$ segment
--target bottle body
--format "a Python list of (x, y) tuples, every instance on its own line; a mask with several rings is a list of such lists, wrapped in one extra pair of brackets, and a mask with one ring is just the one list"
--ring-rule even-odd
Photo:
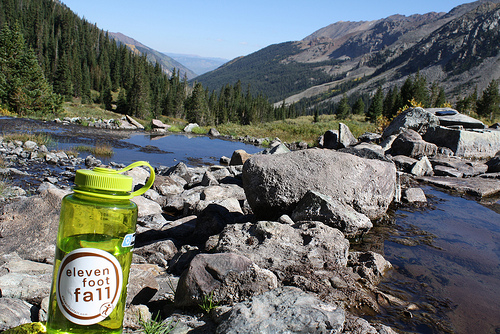
[(137, 206), (128, 199), (112, 199), (74, 193), (66, 196), (62, 202), (54, 266), (54, 271), (48, 311), (47, 333), (63, 333), (67, 334), (86, 333), (122, 333), (123, 316), (125, 307), (128, 278), (130, 269), (137, 216)]

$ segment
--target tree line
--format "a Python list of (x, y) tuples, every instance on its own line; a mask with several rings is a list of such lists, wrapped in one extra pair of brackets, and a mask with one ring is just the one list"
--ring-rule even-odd
[[(344, 119), (349, 118), (353, 115), (364, 115), (367, 120), (374, 122), (381, 119), (390, 120), (396, 116), (400, 111), (409, 106), (420, 106), (426, 108), (454, 107), (448, 101), (443, 87), (436, 83), (428, 83), (427, 78), (418, 72), (414, 75), (409, 75), (401, 87), (393, 86), (384, 92), (380, 84), (373, 95), (366, 93), (354, 93), (350, 95), (344, 93), (338, 102), (316, 103), (325, 99), (328, 95), (335, 96), (340, 92), (349, 90), (352, 86), (336, 87), (336, 92), (327, 92), (322, 96), (302, 100), (295, 105), (295, 110), (302, 110), (305, 115), (335, 114), (338, 119)], [(454, 108), (461, 113), (493, 119), (500, 116), (500, 97), (498, 80), (492, 80), (479, 97), (477, 86), (473, 93), (457, 101)], [(358, 81), (364, 81), (363, 77)]]
[[(0, 76), (0, 103), (12, 111), (25, 115), (56, 113), (62, 111), (62, 100), (71, 101), (78, 98), (83, 103), (100, 103), (107, 109), (144, 119), (150, 119), (163, 115), (195, 121), (201, 125), (218, 124), (229, 121), (244, 124), (274, 120), (283, 110), (276, 112), (263, 94), (250, 94), (250, 87), (242, 88), (240, 82), (223, 87), (219, 92), (210, 92), (199, 83), (189, 84), (175, 69), (169, 77), (158, 64), (151, 64), (144, 55), (136, 55), (125, 46), (109, 38), (108, 34), (75, 14), (66, 6), (57, 1), (47, 0), (0, 0), (0, 21), (3, 38), (0, 65), (6, 74)], [(32, 94), (44, 95), (30, 90), (29, 82), (44, 83), (31, 85), (42, 87), (47, 97), (32, 104), (15, 96)], [(7, 43), (13, 35), (17, 36), (16, 43)], [(26, 68), (36, 68), (36, 73), (27, 73)], [(13, 61), (24, 65), (12, 66)], [(17, 92), (24, 86), (23, 94)]]

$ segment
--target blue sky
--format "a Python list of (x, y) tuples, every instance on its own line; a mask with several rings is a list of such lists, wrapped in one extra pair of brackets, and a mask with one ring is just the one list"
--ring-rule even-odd
[(63, 0), (61, 1), (81, 17), (103, 29), (112, 32), (120, 32), (160, 52), (192, 54), (207, 57), (217, 57), (229, 59), (249, 54), (272, 44), (300, 40), (321, 28), (338, 21), (351, 21), (374, 20), (387, 17), (394, 14), (410, 15), (431, 12), (447, 12), (458, 5), (472, 1), (470, 0), (312, 0), (307, 1), (289, 0), (175, 0)]

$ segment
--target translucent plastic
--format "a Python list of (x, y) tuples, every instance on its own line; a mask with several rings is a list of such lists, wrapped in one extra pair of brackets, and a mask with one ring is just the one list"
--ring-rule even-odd
[[(54, 272), (48, 312), (47, 333), (65, 333), (69, 334), (84, 333), (122, 333), (122, 327), (130, 266), (132, 258), (133, 243), (137, 217), (137, 208), (136, 204), (127, 199), (112, 200), (74, 193), (63, 198), (61, 210), (54, 267)], [(114, 266), (121, 269), (121, 289), (116, 294), (115, 307), (106, 307), (113, 310), (108, 314), (104, 313), (105, 318), (94, 324), (77, 324), (61, 311), (63, 302), (70, 299), (69, 303), (76, 305), (91, 305), (110, 294), (109, 284), (109, 277), (114, 278), (97, 262), (88, 260), (78, 254), (73, 255), (76, 249), (86, 248), (90, 252), (98, 250), (105, 251), (106, 256), (94, 255), (98, 259), (103, 258), (102, 263), (108, 263), (106, 259), (108, 253), (118, 260), (119, 266)], [(62, 292), (57, 290), (64, 285), (63, 278), (71, 282), (78, 280), (80, 286), (68, 288)], [(69, 307), (69, 312), (78, 318), (78, 312)], [(64, 258), (72, 257), (76, 259), (72, 262)], [(86, 260), (85, 267), (77, 267)], [(63, 258), (63, 270), (59, 273)]]

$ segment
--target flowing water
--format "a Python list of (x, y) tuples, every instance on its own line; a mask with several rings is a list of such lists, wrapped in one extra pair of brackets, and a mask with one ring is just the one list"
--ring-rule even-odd
[[(382, 254), (393, 264), (395, 268), (387, 278), (379, 285), (379, 289), (413, 306), (404, 309), (388, 306), (378, 320), (386, 324), (402, 330), (418, 333), (472, 333), (477, 334), (500, 333), (500, 202), (497, 198), (479, 202), (473, 199), (451, 195), (429, 186), (423, 186), (430, 204), (423, 208), (401, 208), (392, 213), (392, 218), (380, 223), (354, 248), (374, 250)], [(0, 133), (13, 132), (49, 132), (57, 142), (53, 144), (60, 148), (69, 148), (76, 145), (94, 145), (98, 143), (107, 143), (113, 147), (114, 153), (108, 160), (125, 164), (138, 160), (147, 160), (154, 166), (172, 166), (181, 161), (190, 166), (217, 164), (220, 157), (224, 155), (230, 157), (234, 150), (243, 149), (250, 153), (257, 153), (261, 148), (246, 144), (201, 136), (170, 135), (161, 137), (147, 135), (143, 132), (107, 131), (76, 126), (66, 126), (35, 121), (0, 118)], [(61, 172), (54, 167), (54, 173)]]
[(400, 209), (395, 212), (393, 219), (374, 228), (366, 237), (360, 248), (373, 250), (382, 253), (393, 265), (395, 269), (391, 273), (379, 286), (380, 290), (414, 304), (404, 311), (389, 308), (382, 321), (403, 330), (420, 333), (500, 333), (500, 200), (492, 199), (481, 203), (469, 198), (458, 197), (424, 185), (424, 190), (429, 200), (430, 206), (418, 210)]

